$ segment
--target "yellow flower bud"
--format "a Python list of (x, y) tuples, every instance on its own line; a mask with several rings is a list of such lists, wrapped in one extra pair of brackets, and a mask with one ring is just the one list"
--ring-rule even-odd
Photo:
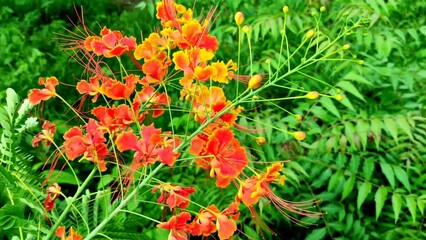
[(247, 25), (246, 24), (243, 28), (243, 32), (247, 34), (249, 33), (250, 29), (251, 28)]
[(256, 139), (256, 143), (260, 146), (262, 146), (266, 143), (266, 139), (263, 137), (257, 137)]
[(244, 14), (241, 12), (237, 12), (234, 17), (235, 21), (238, 26), (242, 26), (241, 25), (244, 21)]
[(351, 47), (350, 46), (349, 44), (345, 44), (342, 48), (345, 50), (347, 50)]
[(265, 61), (266, 64), (270, 64), (270, 59), (268, 57)]
[(334, 97), (337, 101), (341, 101), (345, 98), (340, 94), (339, 94)]
[(358, 60), (358, 64), (363, 65), (364, 65), (365, 61), (364, 63), (364, 60)]
[(260, 99), (259, 96), (255, 95), (252, 97), (252, 100), (259, 100)]
[(288, 6), (284, 6), (282, 10), (283, 10), (284, 13), (288, 13), (289, 11), (289, 7)]
[(325, 12), (326, 10), (326, 8), (327, 7), (323, 6), (320, 8), (320, 12)]
[(312, 92), (308, 92), (305, 96), (307, 97), (305, 98), (312, 99), (317, 99), (319, 97), (319, 93), (316, 91), (310, 91)]
[(292, 134), (294, 138), (300, 141), (304, 140), (306, 137), (306, 136), (305, 132), (301, 131), (296, 131), (298, 132), (295, 132)]
[(306, 34), (306, 38), (308, 39), (312, 38), (315, 34), (315, 31), (313, 30), (309, 30)]
[(297, 121), (301, 121), (303, 119), (301, 115), (298, 114), (294, 116)]
[(252, 76), (249, 81), (248, 84), (248, 88), (251, 89), (255, 89), (259, 87), (260, 87), (262, 80), (262, 78), (260, 74), (255, 74), (257, 75)]

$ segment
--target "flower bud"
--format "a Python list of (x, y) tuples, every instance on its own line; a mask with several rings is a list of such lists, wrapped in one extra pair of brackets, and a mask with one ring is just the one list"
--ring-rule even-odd
[(358, 60), (358, 64), (363, 65), (364, 65), (365, 61), (364, 63), (364, 60)]
[(244, 21), (244, 14), (241, 12), (237, 12), (234, 17), (235, 21), (238, 26), (242, 26), (241, 25)]
[(249, 33), (250, 29), (251, 28), (247, 25), (246, 24), (243, 28), (243, 32), (247, 34)]
[(306, 34), (306, 38), (308, 39), (312, 38), (315, 34), (315, 31), (313, 30), (309, 30)]
[(252, 76), (249, 81), (248, 84), (248, 88), (251, 89), (255, 89), (259, 87), (260, 87), (262, 80), (262, 78), (260, 74), (255, 74), (257, 75)]
[(325, 12), (326, 10), (326, 8), (327, 7), (323, 6), (320, 8), (320, 12)]
[(301, 121), (302, 120), (302, 116), (298, 114), (296, 115), (294, 115), (294, 116), (297, 121)]
[(305, 96), (307, 97), (305, 98), (312, 99), (317, 99), (319, 97), (319, 93), (316, 91), (310, 91), (312, 92), (308, 92)]
[(256, 143), (260, 146), (262, 146), (266, 143), (266, 139), (263, 137), (257, 137), (256, 139)]
[(296, 131), (298, 132), (295, 132), (292, 134), (294, 138), (300, 141), (304, 140), (306, 137), (306, 136), (305, 132), (301, 131)]
[(266, 64), (270, 64), (270, 59), (268, 57), (265, 61)]
[(339, 94), (334, 97), (337, 101), (341, 101), (345, 98), (340, 94)]
[(282, 10), (283, 10), (284, 13), (288, 13), (289, 11), (289, 7), (288, 6), (284, 6)]
[(349, 44), (345, 44), (345, 46), (344, 44), (342, 48), (344, 49), (342, 50), (347, 50), (351, 47), (350, 46)]

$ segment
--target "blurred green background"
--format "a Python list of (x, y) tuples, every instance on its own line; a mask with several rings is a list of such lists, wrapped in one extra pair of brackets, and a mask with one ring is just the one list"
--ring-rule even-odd
[[(292, 223), (281, 216), (269, 202), (262, 202), (259, 212), (277, 235), (264, 234), (267, 239), (425, 239), (426, 169), (426, 14), (426, 1), (390, 0), (336, 0), (332, 1), (306, 0), (271, 1), (208, 0), (195, 2), (194, 15), (204, 14), (213, 6), (218, 6), (217, 17), (211, 32), (219, 39), (220, 47), (216, 59), (237, 59), (237, 29), (232, 18), (235, 12), (242, 11), (252, 29), (254, 72), (265, 72), (265, 59), (277, 60), (283, 22), (282, 6), (288, 5), (290, 10), (288, 33), (291, 49), (295, 49), (302, 36), (316, 24), (314, 16), (318, 16), (321, 5), (327, 8), (318, 24), (325, 34), (336, 35), (344, 24), (343, 19), (369, 18), (369, 22), (338, 44), (350, 44), (349, 54), (344, 57), (355, 59), (347, 62), (329, 61), (307, 68), (304, 73), (342, 89), (346, 99), (340, 103), (326, 98), (309, 101), (295, 101), (278, 103), (280, 107), (304, 116), (303, 122), (298, 123), (284, 111), (277, 111), (271, 103), (247, 113), (247, 117), (291, 131), (302, 130), (307, 132), (308, 138), (301, 143), (282, 133), (269, 130), (262, 132), (269, 144), (260, 147), (253, 143), (253, 139), (242, 134), (238, 138), (261, 160), (292, 160), (285, 166), (286, 186), (278, 191), (280, 197), (293, 201), (320, 199), (316, 210), (327, 213), (319, 220), (301, 219), (316, 224), (306, 228)], [(7, 87), (12, 87), (22, 99), (27, 95), (29, 89), (37, 87), (38, 77), (56, 76), (63, 83), (74, 84), (83, 77), (83, 70), (60, 46), (62, 34), (72, 36), (66, 29), (78, 34), (71, 22), (78, 23), (76, 12), (82, 5), (86, 25), (96, 34), (104, 25), (140, 39), (160, 26), (155, 17), (155, 1), (94, 0), (58, 1), (29, 0), (1, 1), (0, 7), (0, 99), (5, 99)], [(134, 220), (126, 222), (118, 220), (109, 226), (113, 231), (142, 232), (148, 239), (158, 233), (151, 224)], [(328, 86), (309, 79), (304, 75), (295, 74), (289, 81), (306, 89), (326, 93), (332, 89)], [(236, 239), (259, 238), (259, 233), (251, 222), (247, 212), (243, 212), (239, 225), (248, 236), (241, 235)], [(236, 194), (219, 190), (197, 191), (194, 201), (220, 202), (224, 194)], [(53, 106), (44, 110), (45, 117), (52, 121), (66, 121), (66, 117), (61, 114), (61, 106)], [(188, 185), (197, 181), (193, 170), (186, 169), (172, 178)], [(34, 172), (38, 172), (46, 157), (46, 152), (29, 150), (33, 156)], [(291, 91), (273, 89), (263, 94), (265, 98), (283, 97), (291, 95)], [(243, 73), (248, 74), (248, 50), (244, 43), (242, 54)], [(187, 6), (194, 6), (194, 1), (177, 1)], [(240, 124), (254, 125), (245, 118), (240, 118)], [(295, 56), (294, 61), (299, 61), (302, 56)], [(363, 65), (357, 63), (357, 59), (364, 60)], [(22, 144), (28, 143), (29, 134)]]

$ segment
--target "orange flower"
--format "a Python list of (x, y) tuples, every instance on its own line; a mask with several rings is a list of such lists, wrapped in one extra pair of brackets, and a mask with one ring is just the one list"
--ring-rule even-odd
[(45, 88), (40, 90), (41, 89), (34, 89), (30, 90), (30, 92), (28, 96), (29, 101), (32, 105), (36, 105), (40, 103), (42, 101), (46, 101), (51, 98), (56, 96), (56, 91), (55, 87), (60, 83), (56, 77), (50, 77), (46, 79), (44, 78), (39, 78), (39, 82), (38, 83), (45, 86)]
[(92, 113), (95, 117), (99, 119), (99, 125), (104, 128), (108, 130), (109, 133), (112, 133), (118, 129), (123, 129), (128, 126), (130, 126), (135, 121), (134, 112), (136, 113), (136, 119), (138, 119), (138, 122), (142, 122), (144, 119), (144, 113), (139, 113), (138, 106), (134, 108), (133, 112), (128, 105), (122, 104), (116, 107), (115, 106), (108, 108), (104, 106), (100, 106), (93, 109)]
[(188, 224), (187, 223), (191, 218), (191, 217), (190, 213), (186, 212), (181, 212), (179, 215), (171, 217), (168, 222), (161, 223), (157, 225), (158, 228), (162, 228), (165, 229), (170, 230), (170, 233), (168, 237), (168, 240), (187, 240), (188, 238), (187, 232), (188, 232), (190, 228)]
[(164, 184), (157, 185), (153, 188), (152, 192), (156, 192), (157, 190), (161, 190), (161, 194), (157, 201), (159, 203), (166, 203), (169, 207), (171, 209), (178, 207), (182, 209), (184, 209), (188, 207), (189, 203), (189, 194), (195, 193), (195, 189), (191, 187), (182, 187), (173, 185), (173, 184), (166, 183)]
[(131, 94), (135, 91), (137, 81), (138, 83), (139, 81), (139, 76), (131, 74), (131, 75), (126, 76), (123, 78), (125, 82), (125, 83), (118, 82), (117, 80), (112, 80), (104, 81), (102, 87), (102, 89), (105, 95), (106, 96), (114, 100), (127, 99), (129, 98)]
[(169, 47), (170, 43), (168, 39), (160, 36), (158, 33), (151, 33), (148, 38), (144, 39), (144, 41), (136, 47), (135, 52), (134, 50), (134, 55), (137, 60), (139, 60), (143, 58), (146, 62), (146, 60), (156, 59), (160, 61), (164, 61), (167, 57), (167, 53), (166, 51)]
[(96, 75), (96, 76), (90, 78), (89, 81), (89, 82), (85, 80), (81, 80), (77, 85), (76, 88), (80, 94), (87, 94), (91, 96), (94, 96), (92, 100), (92, 102), (96, 102), (99, 96), (99, 95), (103, 93), (99, 81), (100, 80), (99, 76)]
[(157, 59), (150, 59), (145, 61), (145, 62), (142, 66), (142, 71), (147, 75), (140, 81), (142, 85), (157, 84), (163, 83), (164, 78), (167, 74), (168, 72), (168, 68), (171, 64), (170, 59), (167, 59), (163, 61), (161, 61)]
[(170, 97), (169, 97), (164, 93), (159, 94), (161, 93), (156, 92), (155, 88), (151, 86), (144, 86), (142, 90), (136, 94), (134, 101), (134, 103), (138, 104), (142, 104), (143, 108), (146, 109), (152, 108), (153, 112), (153, 117), (156, 118), (160, 116), (164, 113), (163, 105), (168, 106), (170, 105), (171, 101)]
[(61, 192), (61, 188), (57, 183), (53, 183), (52, 185), (47, 188), (46, 193), (47, 191), (47, 196), (44, 202), (44, 207), (45, 207), (47, 211), (51, 211), (54, 207), (55, 202), (58, 197), (60, 196)]
[(62, 239), (60, 240), (82, 240), (82, 236), (75, 231), (71, 226), (69, 230), (69, 234), (70, 235), (66, 236), (66, 228), (63, 226), (56, 228), (55, 235), (60, 238)]
[(74, 127), (68, 130), (64, 135), (65, 143), (64, 141), (65, 150), (65, 154), (69, 160), (73, 160), (82, 155), (83, 155), (83, 158), (93, 162), (98, 165), (100, 171), (106, 171), (106, 163), (104, 160), (108, 153), (107, 145), (105, 144), (106, 140), (103, 135), (104, 135), (104, 131), (100, 128), (98, 123), (94, 119), (89, 119), (89, 121), (85, 127), (87, 133), (83, 134), (82, 130), (78, 127)]
[(237, 229), (235, 221), (239, 219), (239, 209), (238, 211), (239, 204), (233, 201), (230, 206), (221, 212), (215, 205), (210, 205), (205, 209), (201, 210), (194, 220), (190, 225), (192, 230), (191, 233), (194, 235), (199, 235), (208, 236), (217, 231), (218, 233), (219, 239), (228, 239), (233, 236), (233, 235)]
[(157, 160), (172, 167), (179, 154), (179, 153), (172, 152), (174, 148), (179, 145), (181, 139), (177, 138), (169, 139), (160, 135), (161, 133), (161, 129), (157, 129), (152, 125), (149, 126), (142, 126), (141, 129), (142, 139), (138, 139), (138, 137), (134, 134), (132, 130), (120, 133), (117, 137), (115, 141), (118, 150), (122, 152), (128, 150), (132, 150), (136, 151), (134, 157), (131, 168), (132, 172), (138, 170), (140, 167), (155, 163)]
[(112, 31), (105, 27), (100, 32), (101, 37), (95, 36), (91, 36), (87, 37), (84, 43), (85, 50), (92, 51), (98, 56), (102, 55), (108, 58), (118, 57), (127, 52), (136, 48), (136, 39), (133, 37), (123, 37), (120, 31)]
[(41, 133), (38, 134), (33, 138), (32, 145), (34, 147), (38, 146), (39, 142), (43, 141), (47, 143), (45, 144), (48, 146), (53, 142), (54, 134), (55, 130), (56, 132), (56, 125), (46, 120), (43, 125), (42, 128), (43, 128)]

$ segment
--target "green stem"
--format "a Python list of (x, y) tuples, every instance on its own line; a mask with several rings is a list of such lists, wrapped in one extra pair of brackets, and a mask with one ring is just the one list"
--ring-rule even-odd
[(52, 227), (48, 234), (44, 239), (48, 240), (52, 237), (56, 230), (67, 215), (71, 208), (73, 204), (72, 204), (78, 197), (83, 191), (89, 182), (91, 182), (92, 179), (97, 171), (97, 168), (95, 167), (82, 184), (81, 187), (78, 188), (77, 191), (70, 201), (68, 203), (66, 207), (56, 222)]

